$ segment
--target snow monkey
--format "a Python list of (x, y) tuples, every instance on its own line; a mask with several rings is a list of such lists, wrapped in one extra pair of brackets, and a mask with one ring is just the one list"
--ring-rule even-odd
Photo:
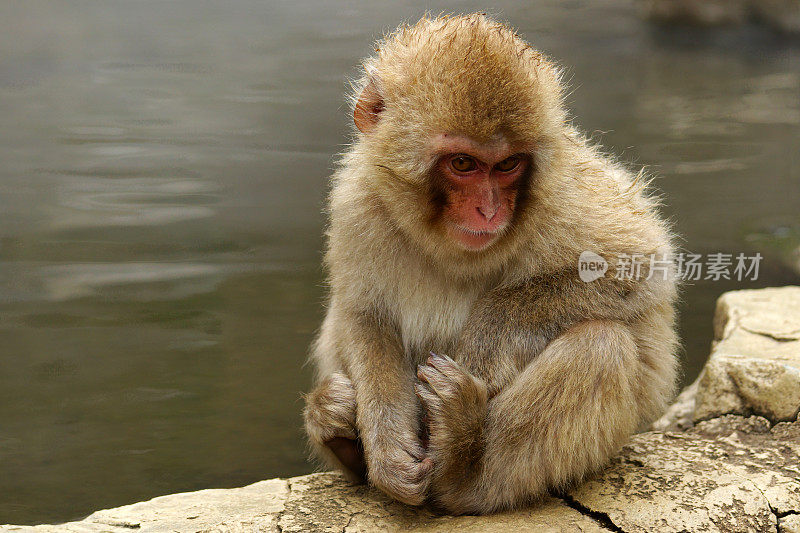
[[(641, 179), (597, 149), (572, 126), (565, 110), (558, 68), (506, 26), (481, 14), (424, 18), (413, 26), (402, 26), (379, 42), (375, 56), (367, 59), (353, 98), (354, 138), (331, 180), (326, 261), (330, 291), (327, 312), (311, 356), (318, 370), (314, 389), (306, 396), (305, 425), (316, 455), (354, 480), (363, 479), (398, 500), (415, 506), (427, 502), (450, 513), (484, 513), (523, 505), (553, 490), (563, 489), (604, 465), (630, 435), (660, 414), (674, 392), (676, 378), (675, 281), (670, 227), (657, 214), (658, 203)], [(580, 275), (580, 260), (587, 252), (600, 265), (592, 277)], [(627, 258), (648, 258), (629, 272), (618, 266)]]

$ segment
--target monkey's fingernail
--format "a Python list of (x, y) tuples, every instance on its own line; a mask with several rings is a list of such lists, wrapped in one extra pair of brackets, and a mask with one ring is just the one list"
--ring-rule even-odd
[(431, 359), (435, 361), (446, 361), (449, 359), (446, 355), (436, 354), (432, 352), (431, 353)]

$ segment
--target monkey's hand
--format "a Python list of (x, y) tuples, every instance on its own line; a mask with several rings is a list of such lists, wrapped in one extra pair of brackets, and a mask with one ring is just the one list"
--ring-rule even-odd
[(433, 467), (433, 462), (426, 454), (419, 441), (417, 435), (411, 432), (398, 432), (388, 424), (382, 428), (381, 434), (365, 441), (368, 475), (371, 483), (390, 496), (409, 505), (420, 505), (425, 501)]
[(486, 383), (472, 375), (449, 357), (432, 353), (425, 364), (419, 365), (417, 375), (420, 381), (415, 387), (418, 396), (427, 412), (429, 423), (429, 452), (434, 462), (437, 471), (446, 470), (449, 462), (458, 456), (459, 460), (478, 461), (482, 455), (482, 436), (487, 410), (488, 395)]

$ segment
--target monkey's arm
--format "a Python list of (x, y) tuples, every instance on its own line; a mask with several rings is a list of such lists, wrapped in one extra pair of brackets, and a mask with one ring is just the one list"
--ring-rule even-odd
[(484, 512), (520, 505), (545, 493), (548, 489), (562, 487), (601, 466), (637, 427), (648, 399), (641, 397), (657, 393), (646, 388), (671, 388), (673, 384), (653, 383), (660, 377), (669, 382), (672, 376), (657, 376), (640, 358), (634, 334), (626, 325), (616, 321), (591, 320), (574, 324), (546, 346), (508, 386), (488, 401), (483, 383), (448, 358), (432, 357), (428, 364), (419, 368), (419, 376), (426, 383), (418, 388), (418, 394), (429, 411), (431, 436), (429, 452), (435, 464), (431, 487), (434, 500), (453, 513)]
[(413, 387), (414, 378), (413, 371), (401, 348), (397, 334), (382, 320), (369, 311), (357, 312), (331, 309), (332, 317), (326, 323), (335, 346), (329, 348), (339, 354), (355, 394), (355, 425), (363, 446), (369, 481), (396, 499), (415, 505), (422, 503), (426, 495), (432, 464), (421, 445), (418, 434), (419, 429), (420, 409)]

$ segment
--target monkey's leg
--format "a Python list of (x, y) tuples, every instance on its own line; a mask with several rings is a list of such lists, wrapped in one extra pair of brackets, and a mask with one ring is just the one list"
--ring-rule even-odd
[(641, 381), (642, 371), (633, 336), (625, 325), (613, 321), (587, 321), (572, 327), (550, 343), (509, 385), (488, 402), (481, 392), (481, 383), (448, 358), (433, 358), (419, 369), (419, 377), (425, 382), (417, 390), (431, 417), (429, 451), (436, 465), (431, 486), (434, 500), (452, 513), (484, 512), (521, 505), (542, 495), (549, 489), (564, 487), (603, 465), (636, 428), (641, 418), (639, 404), (645, 402), (641, 395), (649, 394)]
[(355, 391), (349, 379), (339, 372), (335, 372), (326, 378), (310, 393), (306, 397), (306, 405), (304, 411), (305, 426), (312, 446), (316, 455), (323, 459), (329, 466), (341, 470), (352, 482), (364, 482), (366, 478), (366, 464), (364, 460), (363, 451), (355, 426), (356, 412)]

